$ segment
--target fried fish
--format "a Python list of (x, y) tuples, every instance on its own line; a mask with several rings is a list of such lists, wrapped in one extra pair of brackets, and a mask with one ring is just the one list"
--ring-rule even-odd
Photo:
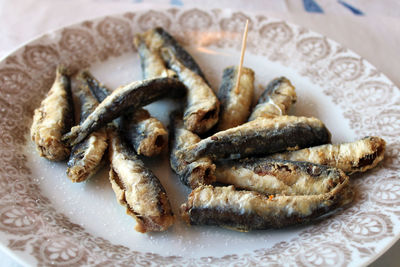
[[(86, 138), (83, 141), (72, 147), (70, 156), (66, 166), (68, 166), (67, 175), (73, 182), (83, 182), (95, 174), (101, 165), (104, 153), (108, 146), (107, 139), (107, 134), (104, 127), (93, 132)], [(87, 86), (81, 85), (77, 93), (80, 101), (81, 109), (81, 122), (85, 120), (98, 104), (98, 102), (91, 94)]]
[(183, 65), (176, 57), (171, 49), (167, 48), (161, 48), (161, 57), (166, 61), (168, 67), (175, 71), (179, 79), (187, 88), (187, 95), (184, 113), (184, 124), (186, 129), (198, 134), (204, 133), (211, 129), (218, 121), (219, 107), (219, 102), (213, 91), (201, 77)]
[(70, 148), (62, 142), (62, 135), (66, 133), (72, 126), (74, 122), (74, 116), (71, 89), (71, 84), (67, 69), (62, 66), (58, 66), (56, 72), (56, 78), (46, 97), (41, 103), (40, 107), (35, 110), (30, 133), (32, 140), (35, 144), (37, 150), (41, 156), (53, 161), (61, 161), (67, 159), (70, 153)]
[[(132, 110), (121, 116), (121, 133), (124, 137), (134, 148), (139, 155), (149, 156), (148, 157), (159, 155), (163, 149), (167, 144), (168, 133), (163, 124), (157, 119), (151, 116), (149, 112), (141, 107), (136, 109)], [(84, 83), (85, 82), (93, 94), (101, 103), (111, 92), (106, 86), (101, 83), (88, 71), (83, 71), (80, 76)]]
[(269, 195), (281, 194), (286, 195), (315, 195), (329, 192), (336, 184), (347, 178), (342, 170), (335, 168), (307, 162), (301, 162), (264, 158), (249, 158), (238, 161), (225, 161), (217, 163), (216, 176), (218, 182), (225, 184), (233, 185), (237, 188), (258, 192)]
[(328, 212), (351, 202), (354, 194), (349, 184), (348, 178), (335, 185), (329, 192), (316, 195), (305, 195), (285, 196), (287, 195), (269, 196), (251, 191), (236, 191), (234, 186), (223, 187), (201, 186), (193, 190), (189, 196), (188, 201), (181, 206), (181, 215), (184, 221), (191, 225), (212, 225), (225, 227), (233, 230), (246, 231), (262, 229), (277, 228), (303, 223), (309, 222)]
[(79, 125), (72, 128), (70, 132), (64, 135), (62, 139), (67, 144), (72, 146), (80, 142), (93, 131), (99, 129), (107, 123), (121, 116), (126, 111), (141, 107), (167, 96), (174, 97), (185, 95), (186, 87), (179, 81), (172, 78), (157, 78), (146, 80), (133, 82), (125, 86), (120, 87), (115, 90), (101, 102), (91, 114)]
[(173, 36), (169, 34), (166, 30), (160, 27), (156, 27), (156, 28), (149, 30), (146, 32), (138, 35), (144, 42), (149, 50), (153, 52), (159, 52), (163, 48), (167, 48), (171, 49), (173, 53), (182, 64), (193, 72), (199, 76), (208, 84), (207, 80), (205, 76), (199, 66), (195, 61), (191, 55), (177, 42)]
[(254, 155), (266, 155), (289, 150), (296, 150), (302, 148), (324, 144), (330, 142), (331, 134), (322, 122), (315, 118), (288, 116), (280, 116), (273, 118), (265, 118), (261, 117), (255, 120), (227, 130), (219, 132), (188, 147), (180, 153), (180, 157), (190, 162), (202, 157), (207, 156), (213, 160), (215, 159), (228, 158), (233, 156), (242, 158)]
[(238, 66), (233, 66), (224, 69), (223, 73), (222, 82), (218, 92), (218, 98), (221, 104), (218, 124), (217, 129), (219, 131), (228, 129), (240, 125), (245, 122), (249, 117), (254, 90), (254, 71), (249, 68), (243, 67), (240, 79), (239, 87), (236, 91), (235, 89), (238, 77)]
[(152, 173), (150, 169), (146, 168), (143, 163), (138, 157), (133, 150), (130, 149), (119, 136), (117, 130), (113, 127), (109, 127), (108, 131), (110, 143), (109, 153), (109, 157), (111, 164), (109, 178), (118, 201), (122, 206), (126, 207), (127, 214), (135, 218), (137, 223), (135, 230), (142, 233), (154, 231), (163, 231), (170, 227), (174, 222), (174, 216), (165, 190), (156, 176)]
[(179, 152), (187, 147), (200, 141), (200, 137), (184, 128), (182, 118), (182, 113), (176, 112), (171, 114), (170, 131), (170, 163), (171, 167), (178, 175), (182, 183), (193, 189), (204, 184), (212, 184), (215, 180), (215, 166), (209, 158), (204, 157), (189, 163), (179, 157)]
[(158, 50), (156, 51), (148, 49), (150, 48), (146, 44), (145, 40), (142, 34), (137, 34), (134, 38), (133, 42), (138, 51), (140, 59), (143, 79), (148, 79), (164, 77), (173, 77), (176, 75), (174, 71), (171, 70), (166, 67), (163, 60), (160, 55)]
[(376, 166), (384, 157), (385, 147), (386, 143), (381, 137), (366, 137), (354, 142), (339, 144), (329, 144), (306, 148), (297, 151), (293, 151), (271, 155), (270, 158), (298, 161), (304, 161), (331, 166), (342, 169), (346, 173), (349, 175), (358, 172), (364, 172)]

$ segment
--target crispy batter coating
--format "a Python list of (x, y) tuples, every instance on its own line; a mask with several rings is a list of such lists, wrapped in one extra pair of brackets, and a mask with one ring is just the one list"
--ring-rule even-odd
[(250, 158), (238, 161), (228, 161), (218, 162), (216, 172), (217, 181), (221, 183), (233, 185), (238, 188), (259, 192), (264, 194), (273, 195), (279, 194), (288, 195), (315, 195), (329, 192), (333, 186), (347, 178), (342, 170), (332, 167), (306, 162), (302, 162), (265, 158)]

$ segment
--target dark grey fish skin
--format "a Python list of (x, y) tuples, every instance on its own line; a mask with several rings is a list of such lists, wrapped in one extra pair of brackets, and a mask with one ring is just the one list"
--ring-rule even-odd
[(146, 32), (142, 34), (143, 37), (148, 48), (152, 51), (158, 51), (162, 48), (170, 48), (176, 56), (182, 63), (185, 67), (189, 69), (201, 77), (208, 84), (209, 84), (204, 74), (199, 66), (188, 52), (166, 31), (162, 27), (157, 27)]
[(185, 149), (180, 156), (187, 161), (191, 162), (201, 157), (207, 156), (214, 160), (234, 156), (238, 156), (242, 158), (254, 155), (266, 155), (278, 152), (290, 150), (297, 150), (301, 148), (325, 144), (330, 142), (331, 134), (322, 122), (316, 118), (312, 118), (289, 116), (280, 116), (273, 118), (259, 118), (255, 120), (227, 130), (219, 132)]
[(380, 162), (384, 159), (386, 143), (382, 138), (374, 136), (369, 136), (353, 142), (340, 144), (330, 144), (306, 148), (297, 151), (293, 151), (271, 155), (270, 158), (291, 160), (296, 161), (305, 161), (334, 167), (342, 169), (348, 175), (359, 172), (364, 172), (375, 167)]
[[(138, 154), (150, 157), (159, 155), (166, 146), (167, 145), (168, 133), (163, 124), (158, 119), (151, 117), (149, 112), (142, 108), (138, 108), (126, 112), (120, 119), (121, 134), (135, 150)], [(101, 83), (88, 71), (83, 71), (80, 77), (83, 82), (87, 84), (92, 94), (101, 102), (112, 92), (106, 86)]]
[(175, 77), (175, 72), (169, 69), (165, 66), (164, 62), (159, 53), (159, 51), (150, 50), (147, 46), (144, 38), (141, 34), (137, 34), (134, 38), (133, 42), (138, 51), (140, 59), (141, 66), (143, 79), (150, 79), (164, 77)]
[(127, 214), (135, 218), (137, 223), (135, 230), (142, 233), (154, 231), (164, 231), (172, 225), (175, 219), (165, 190), (156, 176), (152, 173), (150, 169), (146, 168), (143, 163), (138, 157), (133, 150), (128, 147), (120, 137), (115, 127), (109, 127), (108, 131), (110, 143), (109, 153), (109, 157), (111, 164), (110, 174), (109, 178), (118, 201), (122, 206), (126, 207)]
[[(68, 166), (67, 175), (72, 182), (83, 182), (95, 174), (101, 165), (104, 153), (108, 146), (106, 130), (102, 128), (93, 132), (81, 142), (72, 147), (70, 156), (66, 166)], [(80, 101), (81, 109), (81, 116), (80, 121), (83, 122), (97, 106), (98, 102), (92, 95), (86, 85), (82, 85), (77, 93)]]
[(342, 183), (338, 183), (330, 192), (322, 194), (316, 195), (284, 196), (286, 195), (272, 196), (268, 196), (256, 192), (248, 191), (236, 191), (233, 186), (223, 187), (201, 186), (192, 191), (188, 198), (188, 201), (181, 206), (181, 215), (184, 221), (191, 225), (210, 225), (221, 226), (229, 229), (246, 232), (252, 230), (258, 230), (282, 227), (310, 222), (320, 216), (349, 203), (353, 200), (354, 193), (349, 185), (349, 179), (345, 179)]
[(87, 85), (90, 91), (94, 96), (97, 100), (97, 101), (101, 103), (105, 98), (111, 94), (111, 90), (107, 88), (104, 84), (100, 83), (89, 71), (85, 70), (80, 72), (78, 79), (83, 83)]
[(270, 195), (280, 194), (287, 195), (313, 195), (327, 193), (337, 184), (348, 178), (343, 171), (337, 168), (306, 162), (289, 161), (276, 159), (264, 158), (250, 158), (238, 161), (228, 161), (218, 162), (216, 172), (217, 181), (221, 183), (233, 185), (237, 188), (244, 189)]
[(41, 156), (53, 161), (61, 161), (67, 159), (70, 153), (70, 148), (65, 145), (62, 141), (62, 135), (66, 133), (74, 124), (74, 114), (71, 89), (71, 83), (68, 71), (65, 67), (58, 65), (56, 72), (56, 77), (53, 84), (39, 108), (35, 109), (31, 130), (31, 137), (35, 144), (37, 150)]
[(179, 158), (179, 151), (183, 150), (187, 146), (195, 144), (201, 140), (199, 136), (185, 129), (183, 125), (182, 114), (179, 112), (173, 112), (170, 117), (170, 163), (171, 167), (178, 175), (182, 183), (193, 189), (204, 184), (206, 185), (215, 182), (215, 165), (209, 158), (205, 157), (199, 159), (191, 163), (186, 162), (181, 158)]
[(167, 96), (174, 97), (180, 97), (185, 94), (186, 89), (184, 85), (178, 80), (170, 78), (158, 78), (154, 79), (141, 81), (136, 81), (115, 90), (99, 104), (96, 108), (86, 119), (83, 123), (72, 128), (71, 131), (63, 136), (63, 141), (70, 146), (74, 145), (80, 142), (93, 131), (103, 126), (107, 123), (121, 116), (127, 110), (141, 107)]
[(175, 71), (179, 79), (187, 88), (187, 94), (183, 117), (185, 128), (197, 134), (201, 134), (206, 132), (212, 128), (218, 121), (219, 107), (219, 102), (214, 92), (205, 82), (201, 77), (186, 67), (180, 62), (169, 48), (161, 48), (161, 57), (167, 62), (168, 67)]
[(80, 123), (82, 123), (95, 109), (98, 105), (99, 103), (97, 99), (92, 95), (88, 87), (84, 84), (82, 84), (79, 89), (77, 93), (77, 95), (79, 99), (80, 105)]
[(218, 98), (220, 102), (220, 108), (219, 119), (217, 127), (218, 131), (225, 130), (239, 125), (245, 122), (249, 116), (254, 92), (254, 71), (249, 68), (243, 67), (238, 90), (236, 91), (235, 89), (238, 77), (238, 66), (230, 66), (232, 67), (225, 68), (223, 72), (222, 82), (218, 91)]
[(251, 115), (250, 113), (249, 121), (256, 119), (258, 117), (265, 117), (272, 118), (276, 116), (286, 115), (291, 105), (297, 101), (297, 96), (295, 90), (295, 88), (287, 78), (283, 77), (279, 77), (271, 81), (267, 86), (267, 87), (260, 97), (257, 104), (253, 109)]

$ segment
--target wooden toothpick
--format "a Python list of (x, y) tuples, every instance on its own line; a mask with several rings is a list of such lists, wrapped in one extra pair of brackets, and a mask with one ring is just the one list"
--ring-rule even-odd
[(243, 36), (242, 43), (241, 53), (239, 65), (238, 70), (238, 76), (235, 87), (235, 91), (233, 91), (237, 94), (239, 94), (240, 79), (242, 71), (242, 67), (246, 48), (247, 35), (248, 31), (248, 25), (249, 21), (247, 18)]

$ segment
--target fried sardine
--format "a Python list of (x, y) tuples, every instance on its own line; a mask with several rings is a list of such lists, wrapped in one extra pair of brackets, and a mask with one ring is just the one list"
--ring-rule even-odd
[(254, 72), (249, 68), (243, 67), (240, 79), (238, 90), (235, 90), (238, 77), (238, 66), (233, 66), (224, 69), (223, 73), (222, 82), (218, 92), (218, 98), (221, 104), (218, 124), (217, 129), (219, 131), (228, 129), (240, 125), (245, 122), (249, 117), (252, 100), (254, 92)]
[(179, 79), (187, 88), (187, 94), (183, 117), (185, 128), (195, 133), (199, 134), (204, 133), (211, 129), (218, 121), (219, 107), (219, 102), (213, 91), (201, 77), (186, 67), (176, 58), (171, 49), (163, 48), (161, 51), (161, 55), (166, 62), (168, 67), (175, 71)]
[(350, 174), (358, 172), (363, 172), (375, 167), (384, 158), (385, 146), (385, 141), (379, 137), (366, 137), (362, 139), (354, 142), (333, 145), (329, 144), (307, 148), (296, 151), (274, 154), (270, 156), (271, 158), (298, 161), (304, 161), (331, 166), (342, 169), (345, 173)]
[(208, 84), (207, 80), (205, 76), (199, 66), (192, 57), (175, 39), (175, 38), (162, 28), (157, 26), (156, 28), (149, 30), (144, 33), (136, 35), (142, 39), (147, 47), (150, 51), (158, 53), (162, 48), (166, 48), (171, 49), (173, 53), (182, 64), (193, 72), (199, 76)]
[(206, 155), (212, 159), (228, 158), (233, 156), (242, 158), (253, 155), (265, 155), (288, 150), (294, 150), (302, 148), (324, 144), (330, 142), (331, 134), (322, 122), (315, 118), (288, 116), (280, 116), (273, 118), (265, 118), (261, 117), (255, 120), (227, 130), (221, 131), (187, 148), (179, 155), (189, 162), (191, 162)]
[(120, 204), (126, 207), (127, 214), (135, 218), (137, 223), (135, 230), (143, 233), (153, 231), (163, 231), (170, 227), (174, 222), (174, 218), (170, 204), (167, 196), (165, 190), (156, 176), (152, 173), (150, 169), (146, 168), (143, 163), (138, 157), (133, 150), (129, 149), (124, 142), (119, 136), (117, 130), (113, 127), (109, 127), (108, 131), (110, 143), (109, 156), (111, 166), (109, 178), (113, 189)]
[(72, 128), (71, 131), (63, 136), (63, 140), (69, 145), (75, 145), (81, 141), (92, 132), (119, 117), (126, 111), (141, 107), (167, 96), (176, 97), (184, 95), (186, 88), (180, 81), (172, 78), (158, 78), (154, 79), (133, 82), (125, 86), (120, 87), (115, 90), (100, 103), (96, 108), (86, 119), (83, 123)]
[(201, 186), (193, 190), (189, 196), (187, 202), (181, 206), (181, 214), (184, 221), (191, 225), (213, 225), (220, 226), (239, 231), (245, 231), (261, 229), (278, 228), (308, 222), (326, 213), (351, 202), (354, 194), (349, 184), (348, 178), (333, 186), (329, 192), (316, 195), (303, 195), (287, 196), (283, 195), (273, 196), (269, 196), (251, 191), (236, 191), (233, 186), (223, 187)]
[[(166, 148), (168, 134), (163, 124), (157, 119), (151, 116), (149, 112), (141, 107), (136, 109), (132, 110), (121, 116), (121, 133), (124, 137), (134, 148), (139, 155), (149, 156), (147, 157), (159, 155), (165, 146)], [(103, 101), (112, 92), (106, 86), (101, 83), (91, 74), (87, 71), (83, 71), (81, 74), (81, 78), (87, 85), (99, 102)]]
[(61, 66), (57, 66), (56, 77), (54, 82), (46, 97), (41, 103), (40, 107), (35, 110), (30, 133), (33, 140), (40, 155), (52, 161), (58, 161), (65, 160), (70, 155), (70, 148), (61, 141), (62, 135), (69, 131), (73, 124), (74, 120), (74, 116), (71, 89), (70, 78), (67, 74), (67, 70)]
[(216, 176), (218, 182), (236, 186), (234, 187), (271, 195), (279, 194), (288, 195), (315, 195), (329, 192), (332, 187), (347, 177), (342, 170), (336, 168), (305, 162), (288, 161), (284, 160), (264, 158), (250, 158), (238, 161), (225, 161), (217, 163)]
[[(67, 175), (73, 182), (82, 182), (86, 180), (96, 173), (100, 166), (106, 149), (108, 145), (107, 140), (107, 134), (104, 127), (93, 132), (86, 138), (83, 141), (72, 147), (70, 156), (66, 166), (68, 166)], [(89, 91), (88, 87), (84, 85), (81, 85), (77, 94), (80, 100), (81, 112), (80, 122), (84, 121), (95, 108), (98, 104), (98, 102)]]
[(192, 145), (200, 141), (200, 137), (184, 128), (182, 118), (182, 114), (178, 113), (172, 113), (170, 123), (170, 163), (171, 167), (178, 175), (182, 183), (192, 188), (193, 189), (204, 184), (206, 185), (215, 182), (215, 166), (209, 158), (204, 157), (189, 163), (179, 157), (179, 152), (183, 150), (186, 146)]

